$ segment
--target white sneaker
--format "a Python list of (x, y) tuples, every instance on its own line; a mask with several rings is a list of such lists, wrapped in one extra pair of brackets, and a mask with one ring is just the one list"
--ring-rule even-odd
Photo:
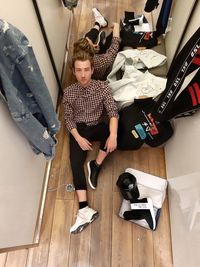
[(70, 228), (70, 233), (76, 234), (82, 231), (91, 223), (98, 217), (99, 213), (96, 211), (92, 209), (87, 206), (88, 207), (82, 208), (84, 209), (79, 209), (76, 220), (75, 224)]
[(92, 11), (94, 15), (95, 21), (96, 22), (98, 22), (100, 26), (101, 28), (102, 26), (102, 28), (107, 26), (108, 24), (107, 20), (104, 18), (97, 8), (93, 8)]

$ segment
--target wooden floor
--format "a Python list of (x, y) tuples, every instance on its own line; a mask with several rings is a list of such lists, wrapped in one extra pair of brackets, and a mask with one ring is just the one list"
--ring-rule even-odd
[[(172, 262), (170, 232), (168, 204), (166, 199), (162, 209), (161, 216), (157, 230), (154, 232), (145, 229), (119, 218), (118, 213), (121, 201), (121, 196), (116, 185), (116, 181), (118, 177), (127, 167), (130, 167), (165, 178), (165, 162), (163, 148), (144, 148), (137, 151), (116, 151), (106, 160), (101, 172), (98, 187), (94, 192), (89, 189), (89, 202), (93, 208), (100, 212), (100, 216), (97, 220), (81, 233), (76, 235), (69, 235), (69, 229), (75, 219), (75, 215), (77, 211), (77, 201), (74, 192), (70, 193), (66, 192), (64, 184), (72, 182), (72, 176), (69, 161), (68, 136), (63, 124), (63, 110), (61, 105), (60, 114), (60, 119), (62, 122), (62, 128), (58, 135), (58, 143), (56, 156), (52, 163), (48, 189), (58, 188), (59, 189), (48, 191), (47, 196), (42, 227), (40, 245), (34, 248), (26, 249), (0, 254), (0, 267), (172, 267)], [(89, 28), (92, 24), (92, 16), (91, 11), (92, 7), (98, 7), (106, 16), (110, 22), (119, 20), (124, 14), (124, 10), (135, 11), (142, 14), (145, 0), (89, 0), (80, 0), (78, 6), (74, 11), (75, 15), (74, 19), (73, 32), (71, 40), (75, 40), (84, 34), (85, 30)], [(97, 151), (96, 149), (88, 154), (88, 159), (94, 159)], [(70, 70), (67, 75), (66, 85), (71, 83)]]

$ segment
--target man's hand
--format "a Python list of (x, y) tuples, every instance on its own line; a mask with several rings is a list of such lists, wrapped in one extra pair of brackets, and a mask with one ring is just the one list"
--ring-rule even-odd
[(105, 148), (107, 153), (111, 153), (112, 152), (116, 149), (117, 145), (117, 137), (115, 136), (110, 135), (107, 140), (104, 148)]
[(88, 150), (92, 150), (92, 144), (85, 138), (79, 135), (79, 136), (76, 140), (81, 148), (81, 149), (85, 151)]
[(112, 25), (113, 31), (113, 37), (118, 37), (119, 39), (120, 35), (120, 30), (119, 23), (113, 22), (113, 27)]
[(92, 144), (85, 138), (81, 136), (78, 132), (76, 128), (73, 128), (71, 131), (71, 133), (81, 148), (81, 149), (85, 151), (88, 150), (92, 150)]

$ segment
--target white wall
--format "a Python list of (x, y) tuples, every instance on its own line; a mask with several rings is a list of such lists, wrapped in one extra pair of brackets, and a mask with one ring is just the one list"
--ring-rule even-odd
[[(173, 267), (194, 267), (199, 266), (200, 256), (198, 252), (200, 248), (200, 222), (199, 224), (200, 213), (200, 158), (199, 154), (200, 150), (200, 112), (197, 112), (196, 114), (190, 117), (175, 119), (175, 135), (166, 143), (165, 150), (166, 167), (168, 182), (168, 194), (169, 200), (170, 220), (172, 240), (173, 262)], [(192, 36), (199, 26), (200, 1), (196, 1), (197, 5), (194, 13), (190, 22), (181, 47), (186, 43), (188, 39)], [(180, 6), (179, 13), (181, 9), (180, 17), (183, 14)], [(188, 4), (188, 1), (184, 1), (184, 3)]]
[(167, 143), (165, 147), (166, 168), (167, 174), (167, 178), (177, 177), (195, 172), (200, 171), (200, 158), (199, 154), (200, 148), (200, 112), (191, 117), (176, 119), (175, 122), (175, 132), (173, 137)]
[[(40, 200), (43, 180), (44, 181), (46, 162), (42, 154), (38, 156), (33, 153), (27, 141), (24, 137), (11, 118), (6, 105), (1, 99), (0, 102), (0, 131), (1, 135), (0, 142), (0, 204), (0, 248), (32, 243)], [(0, 18), (6, 20), (21, 30), (26, 35), (33, 47), (37, 59), (55, 106), (57, 101), (58, 87), (44, 41), (33, 5), (31, 0), (20, 0), (16, 1), (6, 0), (0, 0)]]

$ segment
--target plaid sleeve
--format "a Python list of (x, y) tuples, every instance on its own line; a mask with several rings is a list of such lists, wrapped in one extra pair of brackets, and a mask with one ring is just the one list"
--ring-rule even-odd
[(102, 62), (102, 64), (104, 64), (105, 67), (108, 67), (112, 66), (115, 59), (117, 55), (119, 48), (120, 40), (121, 39), (117, 37), (113, 37), (112, 40), (112, 42), (109, 48), (106, 52), (107, 53), (101, 54), (99, 55), (99, 63), (101, 64), (100, 62)]
[(63, 99), (64, 113), (64, 117), (65, 125), (68, 130), (69, 131), (70, 131), (74, 128), (76, 128), (76, 124), (73, 119), (73, 109), (69, 101), (68, 100), (67, 90), (64, 91)]
[(108, 69), (111, 68), (117, 55), (119, 48), (120, 40), (121, 39), (117, 37), (113, 37), (112, 40), (111, 46), (109, 48), (104, 54), (96, 54), (94, 57), (94, 66), (95, 72), (94, 70), (93, 78), (96, 79), (105, 80), (106, 78)]
[(117, 105), (116, 104), (114, 100), (114, 99), (111, 94), (111, 90), (108, 85), (105, 85), (104, 90), (104, 106), (107, 112), (109, 118), (114, 117), (119, 118)]

